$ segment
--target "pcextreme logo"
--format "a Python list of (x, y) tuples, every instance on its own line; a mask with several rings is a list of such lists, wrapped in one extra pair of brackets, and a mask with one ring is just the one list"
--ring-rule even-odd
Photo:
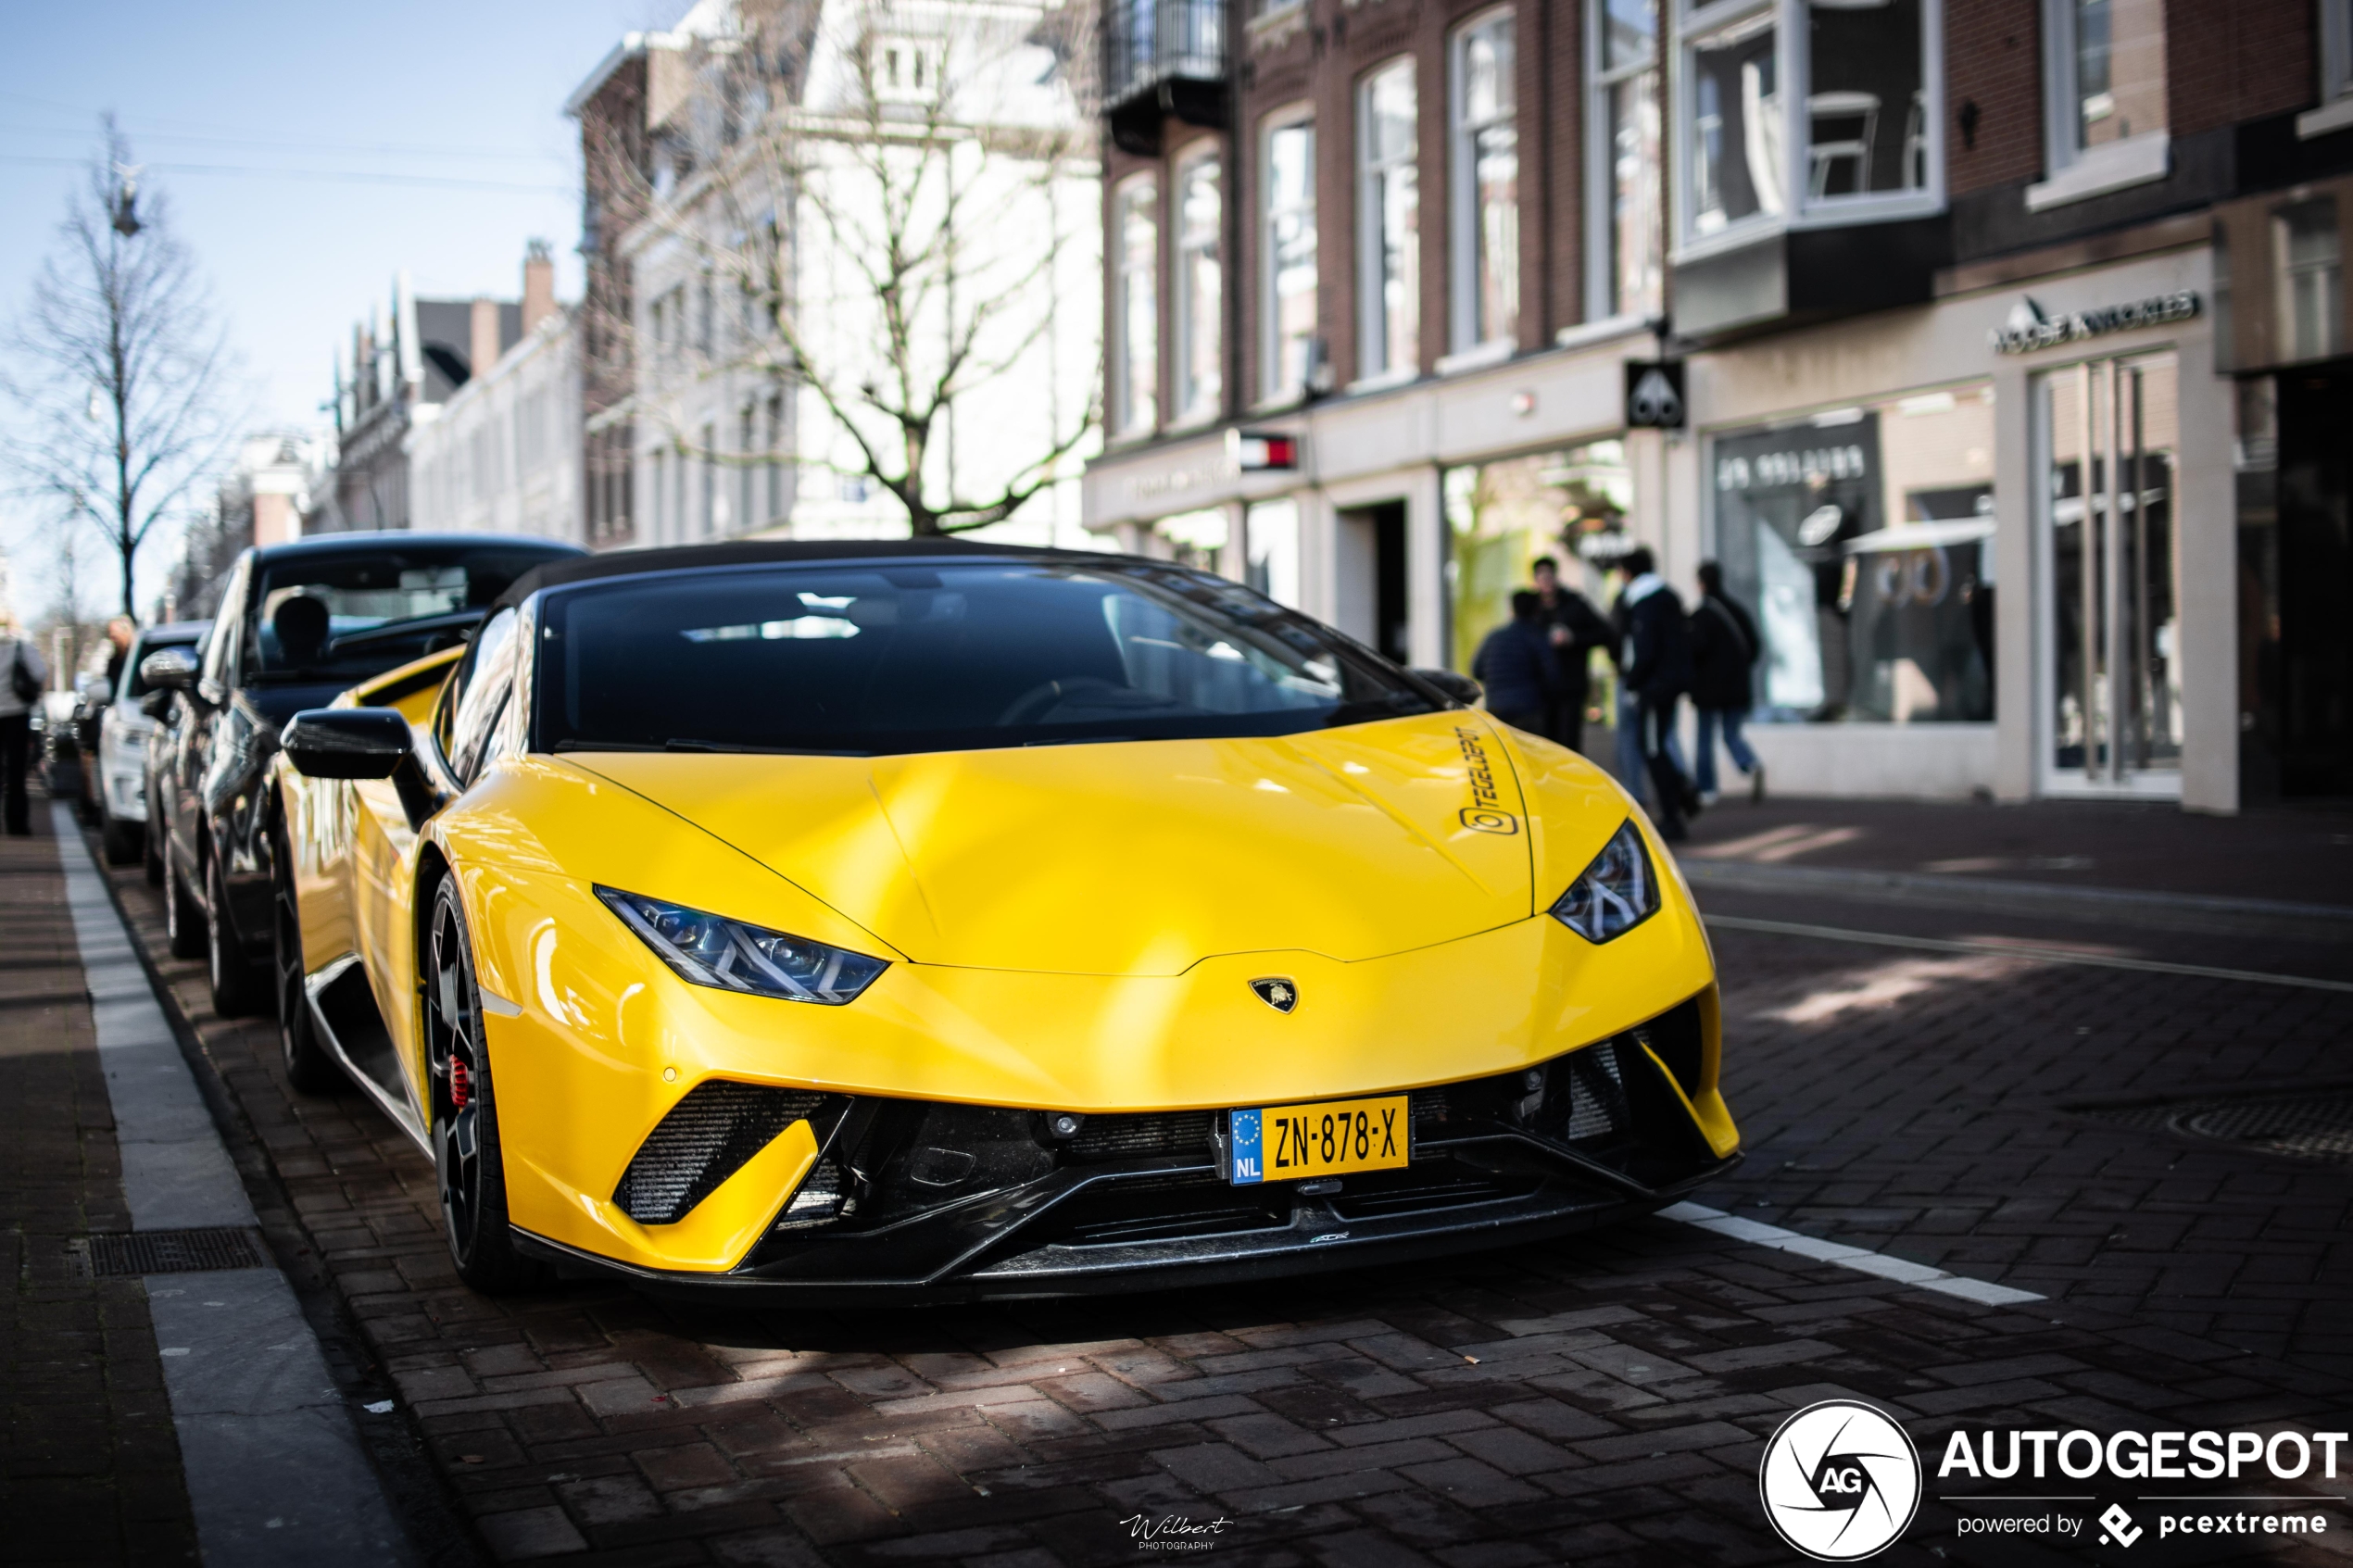
[(1922, 1468), (1916, 1448), (1899, 1424), (1881, 1411), (1858, 1401), (1833, 1399), (1808, 1406), (1785, 1420), (1768, 1443), (1760, 1466), (1759, 1490), (1767, 1517), (1785, 1543), (1807, 1557), (1823, 1562), (1854, 1562), (1878, 1554), (1902, 1536), (1916, 1513), (1922, 1490)]

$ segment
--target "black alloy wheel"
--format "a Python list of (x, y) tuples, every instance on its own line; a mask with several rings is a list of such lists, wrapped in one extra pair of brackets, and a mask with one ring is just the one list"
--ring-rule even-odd
[(338, 1087), (343, 1074), (321, 1041), (310, 1010), (306, 986), (299, 911), (285, 830), (282, 823), (275, 831), (272, 885), (274, 972), (282, 1057), (290, 1084), (298, 1091), (321, 1095)]
[(168, 833), (164, 834), (162, 876), (168, 947), (172, 958), (194, 959), (206, 955), (206, 921), (204, 911), (197, 903), (180, 867), (175, 847)]
[(207, 858), (207, 904), (205, 932), (210, 993), (216, 1013), (224, 1019), (257, 1014), (271, 1004), (273, 997), (266, 976), (246, 958), (229, 922), (225, 884), (220, 868), (220, 855), (216, 853)]
[(422, 979), (434, 1152), (447, 1237), (458, 1274), (470, 1286), (489, 1295), (527, 1288), (544, 1278), (542, 1266), (517, 1251), (509, 1222), (491, 1065), (483, 1027), (483, 1013), (461, 900), (455, 877), (444, 875), (434, 893)]

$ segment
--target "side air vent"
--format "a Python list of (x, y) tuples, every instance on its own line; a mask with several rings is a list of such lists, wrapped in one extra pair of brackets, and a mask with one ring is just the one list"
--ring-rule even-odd
[(714, 1081), (698, 1085), (660, 1123), (639, 1148), (614, 1191), (613, 1202), (640, 1224), (668, 1224), (683, 1219), (694, 1207), (794, 1123), (816, 1118), (839, 1098), (736, 1082)]

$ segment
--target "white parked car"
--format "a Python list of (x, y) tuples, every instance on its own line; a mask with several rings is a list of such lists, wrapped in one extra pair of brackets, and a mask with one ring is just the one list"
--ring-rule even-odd
[(157, 716), (148, 710), (151, 696), (159, 709), (173, 694), (147, 684), (140, 668), (147, 657), (166, 647), (180, 648), (197, 658), (211, 622), (199, 621), (154, 625), (139, 633), (123, 663), (112, 701), (106, 707), (100, 722), (96, 784), (105, 853), (110, 864), (128, 864), (141, 856), (149, 809), (145, 766), (148, 737), (157, 725)]

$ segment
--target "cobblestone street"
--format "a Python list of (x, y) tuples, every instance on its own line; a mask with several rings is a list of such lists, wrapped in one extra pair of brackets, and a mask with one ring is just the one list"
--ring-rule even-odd
[[(1789, 1412), (1822, 1398), (1863, 1396), (1903, 1418), (1930, 1466), (1920, 1518), (1885, 1562), (2032, 1562), (2037, 1549), (1958, 1535), (1933, 1462), (1957, 1425), (2344, 1427), (2348, 1404), (2347, 1167), (2183, 1138), (2099, 1108), (2331, 1078), (2332, 1050), (2353, 1032), (2353, 992), (2053, 961), (2062, 946), (2161, 965), (2217, 950), (2188, 935), (2054, 931), (2013, 918), (2020, 952), (1914, 950), (1738, 928), (1716, 933), (1728, 1007), (1727, 1093), (1747, 1137), (1748, 1164), (1697, 1196), (1711, 1207), (2047, 1298), (1999, 1307), (1666, 1219), (1391, 1277), (1365, 1273), (1259, 1288), (966, 1309), (786, 1315), (668, 1305), (606, 1285), (572, 1284), (497, 1303), (456, 1286), (437, 1228), (430, 1164), (358, 1093), (298, 1097), (284, 1085), (271, 1024), (212, 1017), (199, 966), (165, 960), (158, 901), (133, 870), (110, 880), (268, 1167), (248, 1174), (288, 1200), (271, 1236), (292, 1274), (322, 1286), (348, 1336), (353, 1399), (397, 1391), (393, 1411), (359, 1416), (374, 1449), (465, 1523), (428, 1544), (437, 1562), (549, 1558), (604, 1562), (1094, 1564), (1192, 1549), (1218, 1562), (1486, 1565), (1789, 1562), (1756, 1502), (1762, 1441)], [(1759, 897), (1703, 895), (1707, 909), (1930, 943), (2002, 926), (1998, 919)], [(2332, 1562), (2353, 1549), (2343, 1513), (2334, 1533), (2250, 1560)], [(1143, 1537), (1176, 1516), (1216, 1525), (1214, 1536)], [(2347, 1483), (2268, 1484), (2282, 1495), (2342, 1499)]]

